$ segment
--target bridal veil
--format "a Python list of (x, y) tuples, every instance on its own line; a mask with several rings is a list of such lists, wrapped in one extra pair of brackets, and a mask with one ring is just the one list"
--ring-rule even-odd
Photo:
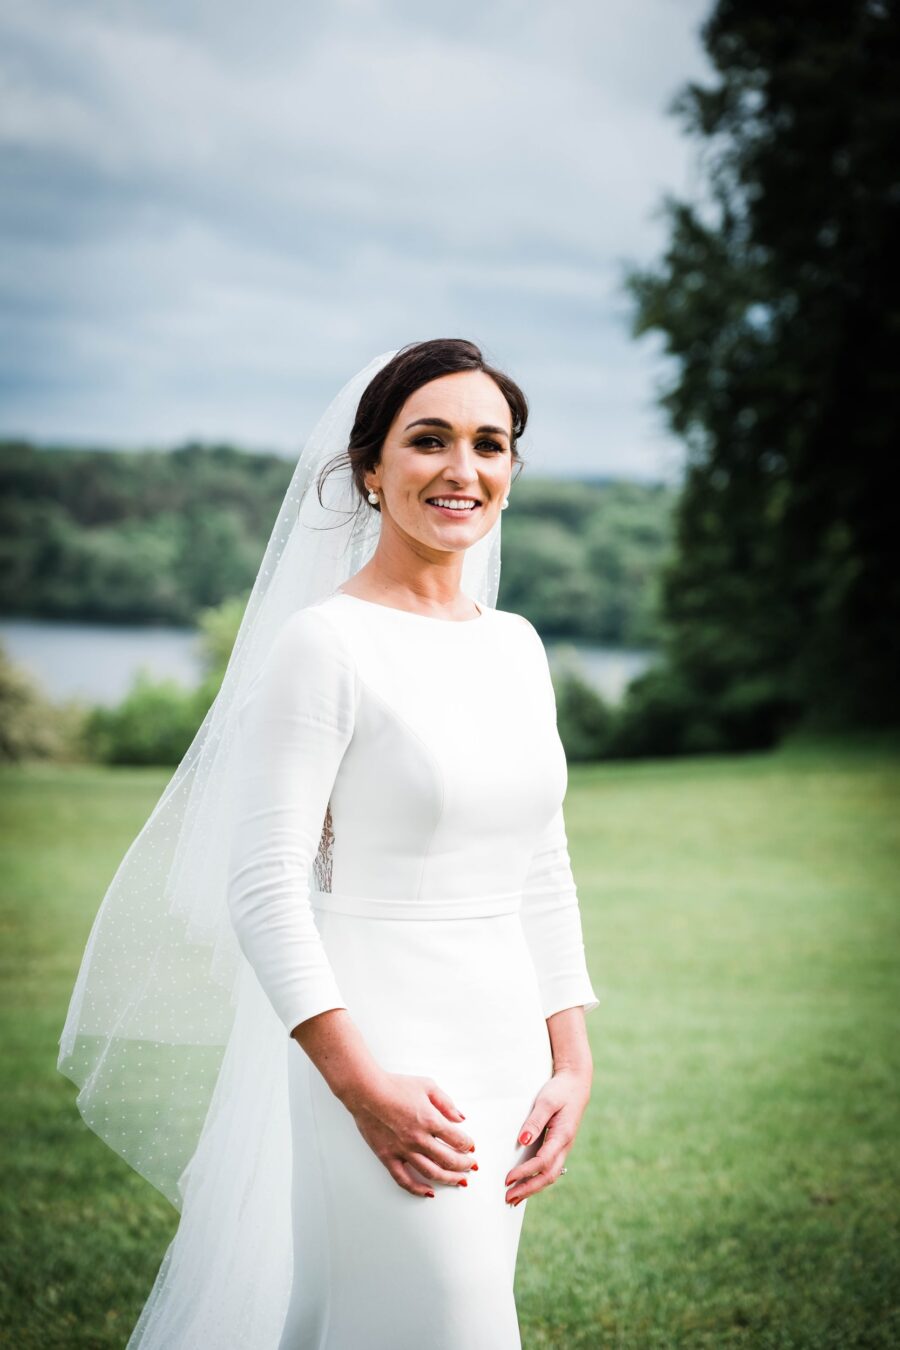
[[(171, 1201), (182, 1216), (127, 1350), (177, 1350), (202, 1346), (223, 1350), (275, 1350), (288, 1304), (293, 1270), (290, 1201), (291, 1136), (285, 1065), (285, 1031), (241, 951), (229, 919), (226, 898), (229, 827), (233, 808), (236, 714), (278, 631), (291, 613), (332, 593), (369, 560), (378, 540), (382, 516), (360, 499), (346, 460), (317, 489), (320, 470), (348, 447), (361, 396), (397, 352), (378, 355), (342, 388), (314, 427), (300, 455), (259, 568), (219, 693), (169, 783), (118, 867), (93, 922), (61, 1035), (58, 1069), (80, 1088), (75, 1103), (88, 1126)], [(465, 556), (462, 585), (466, 593), (486, 605), (495, 606), (500, 572), (500, 520)]]

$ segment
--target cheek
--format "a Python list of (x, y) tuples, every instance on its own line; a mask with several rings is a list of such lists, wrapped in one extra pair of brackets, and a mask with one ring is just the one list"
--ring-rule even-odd
[(420, 460), (409, 460), (402, 466), (395, 466), (394, 472), (384, 480), (385, 490), (398, 501), (413, 501), (422, 494), (434, 475), (434, 467)]

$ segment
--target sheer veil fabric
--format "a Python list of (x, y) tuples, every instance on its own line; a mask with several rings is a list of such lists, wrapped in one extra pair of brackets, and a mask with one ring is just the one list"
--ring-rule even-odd
[[(171, 1201), (182, 1217), (128, 1345), (128, 1350), (231, 1349), (276, 1350), (288, 1303), (293, 1272), (290, 1184), (292, 1150), (284, 1030), (236, 940), (226, 901), (229, 830), (235, 795), (235, 737), (239, 707), (282, 625), (293, 612), (328, 596), (370, 559), (379, 538), (381, 516), (371, 507), (355, 512), (360, 497), (346, 465), (328, 475), (320, 503), (315, 482), (323, 465), (347, 449), (361, 394), (395, 353), (394, 349), (373, 359), (342, 388), (308, 436), (282, 504), (249, 599), (220, 691), (179, 766), (117, 869), (93, 922), (59, 1042), (58, 1070), (78, 1086), (77, 1106), (86, 1124)], [(463, 591), (482, 604), (495, 607), (500, 573), (500, 520), (465, 554)]]

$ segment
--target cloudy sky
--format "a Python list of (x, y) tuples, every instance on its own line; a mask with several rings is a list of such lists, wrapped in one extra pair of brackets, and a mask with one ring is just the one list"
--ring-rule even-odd
[(640, 478), (677, 478), (682, 456), (653, 401), (662, 365), (657, 343), (629, 337), (629, 303), (619, 283), (625, 261), (652, 261), (665, 239), (655, 210), (665, 190), (693, 194), (697, 180), (695, 152), (666, 108), (684, 81), (709, 77), (697, 31), (711, 0), (564, 0), (553, 6), (498, 0), (458, 0), (452, 7), (404, 0), (192, 0), (3, 0), (0, 10), (0, 435), (137, 448), (213, 437), (294, 455), (324, 406), (350, 376), (377, 354), (410, 341), (439, 336), (469, 337), (523, 385), (533, 412), (521, 448), (535, 474), (614, 473)]

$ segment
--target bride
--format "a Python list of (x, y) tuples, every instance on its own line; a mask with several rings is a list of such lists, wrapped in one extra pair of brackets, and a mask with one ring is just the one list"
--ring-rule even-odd
[(60, 1069), (81, 1087), (77, 1103), (87, 1123), (172, 1200), (182, 1217), (128, 1346), (226, 1350), (514, 1350), (521, 1345), (512, 1286), (525, 1202), (561, 1177), (591, 1093), (592, 1066), (584, 1013), (597, 1006), (587, 967), (562, 810), (567, 774), (546, 654), (535, 628), (518, 614), (498, 609), (500, 511), (507, 506), (528, 406), (519, 387), (465, 340), (414, 343), (372, 361), (336, 398), (307, 442), (274, 530), (218, 698), (172, 781), (120, 867), (95, 921), (60, 1042)]

